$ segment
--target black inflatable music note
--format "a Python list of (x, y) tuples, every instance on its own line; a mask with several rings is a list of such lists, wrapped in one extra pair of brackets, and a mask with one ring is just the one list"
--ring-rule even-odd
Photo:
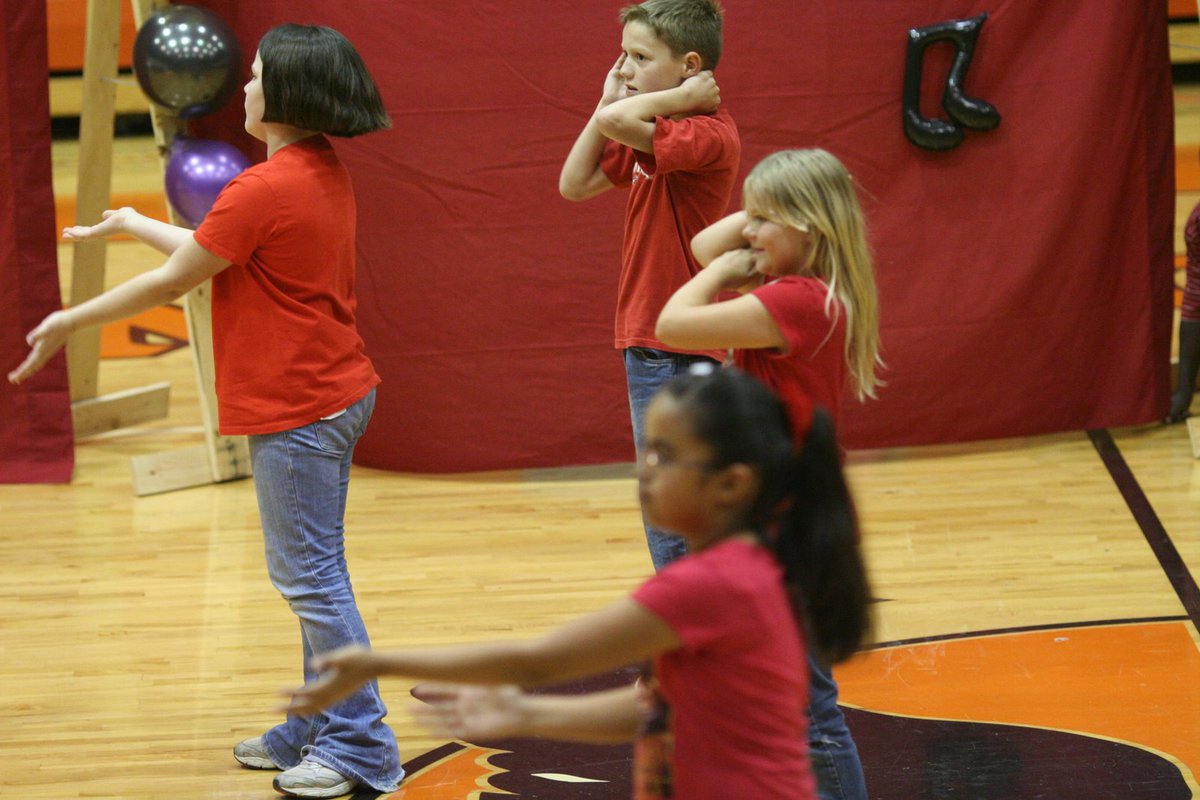
[[(981, 28), (989, 14), (984, 13), (971, 19), (952, 20), (909, 30), (902, 105), (904, 133), (912, 143), (922, 148), (936, 151), (952, 149), (964, 140), (963, 128), (985, 131), (996, 128), (1000, 121), (1000, 113), (988, 102), (966, 95), (963, 86)], [(951, 120), (923, 117), (919, 110), (924, 56), (929, 45), (947, 40), (955, 45), (955, 53), (943, 94), (942, 105)]]

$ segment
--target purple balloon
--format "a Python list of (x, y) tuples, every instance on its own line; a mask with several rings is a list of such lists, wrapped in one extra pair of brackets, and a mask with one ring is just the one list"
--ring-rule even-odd
[(180, 137), (172, 143), (165, 173), (165, 185), (167, 197), (172, 207), (183, 222), (191, 228), (197, 228), (211, 208), (219, 193), (230, 180), (251, 164), (245, 155), (235, 147), (215, 140)]

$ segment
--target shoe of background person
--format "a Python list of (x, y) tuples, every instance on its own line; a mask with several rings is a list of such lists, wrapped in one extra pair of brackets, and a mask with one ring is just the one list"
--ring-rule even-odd
[(262, 737), (255, 737), (243, 741), (234, 746), (233, 753), (236, 760), (244, 766), (254, 769), (271, 770), (279, 770), (283, 768), (275, 763), (262, 745)]
[(276, 790), (287, 795), (309, 798), (332, 798), (349, 794), (356, 784), (355, 780), (345, 776), (335, 770), (306, 758), (299, 765), (283, 772), (274, 778), (273, 785)]

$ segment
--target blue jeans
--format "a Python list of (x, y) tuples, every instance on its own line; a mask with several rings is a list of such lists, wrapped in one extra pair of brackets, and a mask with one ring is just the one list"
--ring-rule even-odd
[[(273, 584), (299, 619), (306, 682), (316, 677), (309, 664), (312, 655), (354, 643), (369, 647), (368, 635), (357, 607), (344, 555), (344, 516), (353, 448), (367, 426), (374, 406), (374, 390), (338, 416), (286, 431), (249, 437), (253, 473), (264, 535), (268, 573)], [(263, 745), (274, 762), (287, 768), (307, 757), (382, 792), (395, 791), (403, 774), (395, 734), (382, 720), (387, 712), (373, 681), (352, 696), (312, 718), (289, 714), (286, 720), (263, 735)]]
[[(828, 667), (823, 666), (810, 652), (809, 657), (809, 749), (820, 800), (866, 800), (867, 796), (863, 772), (858, 752), (837, 702), (838, 688)], [(676, 375), (686, 372), (696, 362), (716, 363), (705, 357), (641, 348), (631, 348), (623, 351), (636, 451), (641, 454), (644, 444), (643, 426), (646, 410), (658, 389)], [(643, 519), (652, 560), (656, 571), (686, 554), (686, 543), (679, 537), (651, 528)]]
[[(639, 458), (644, 448), (644, 419), (651, 400), (662, 386), (677, 375), (686, 373), (693, 364), (701, 362), (719, 366), (714, 360), (703, 356), (682, 354), (646, 348), (627, 348), (623, 352), (635, 448)], [(645, 534), (654, 568), (660, 570), (672, 561), (686, 554), (686, 544), (682, 538), (651, 527), (643, 518)]]
[(838, 687), (829, 668), (820, 662), (810, 651), (808, 655), (809, 669), (809, 751), (820, 800), (868, 800), (863, 769), (857, 749), (838, 703)]

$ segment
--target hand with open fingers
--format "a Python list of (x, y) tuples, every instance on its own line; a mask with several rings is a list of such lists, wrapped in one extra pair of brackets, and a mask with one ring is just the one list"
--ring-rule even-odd
[(437, 734), (470, 741), (508, 738), (523, 735), (526, 730), (527, 715), (525, 704), (526, 695), (515, 685), (485, 686), (449, 684), (421, 684), (413, 688), (412, 695), (422, 702), (412, 704), (411, 711), (417, 721)]
[(286, 690), (281, 694), (291, 699), (282, 710), (302, 716), (311, 716), (349, 696), (365, 683), (376, 677), (375, 656), (370, 650), (360, 645), (350, 645), (313, 658), (312, 666), (319, 674), (318, 678), (295, 690)]
[(602, 95), (601, 105), (606, 105), (621, 99), (625, 98), (625, 80), (620, 73), (626, 58), (626, 54), (622, 53), (607, 74)]
[(682, 81), (681, 87), (687, 92), (688, 104), (693, 111), (703, 113), (715, 112), (720, 104), (720, 92), (712, 71), (704, 70)]
[(73, 330), (65, 311), (55, 311), (47, 316), (43, 321), (26, 336), (26, 341), (32, 350), (17, 368), (8, 373), (8, 380), (13, 384), (18, 384), (37, 372), (65, 345)]
[(103, 212), (101, 222), (90, 226), (78, 225), (65, 228), (62, 234), (64, 239), (70, 241), (84, 241), (103, 238), (125, 232), (129, 216), (138, 213), (132, 208), (127, 206), (116, 209), (110, 209)]

